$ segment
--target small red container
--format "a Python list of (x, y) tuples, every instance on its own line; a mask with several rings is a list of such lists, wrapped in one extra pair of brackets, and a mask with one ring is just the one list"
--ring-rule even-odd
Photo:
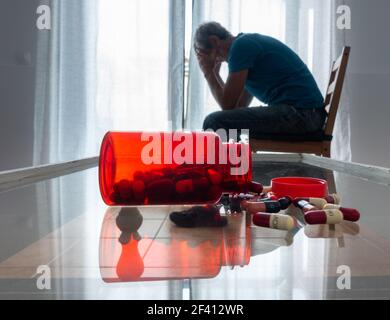
[(179, 132), (175, 133), (163, 132), (108, 132), (102, 141), (99, 163), (99, 182), (102, 198), (107, 205), (115, 206), (189, 204), (213, 204), (219, 201), (223, 193), (233, 193), (248, 192), (251, 180), (251, 154), (249, 145), (240, 143), (223, 143), (217, 134), (210, 132)]
[(298, 177), (279, 177), (281, 178), (276, 178), (271, 181), (272, 192), (279, 198), (288, 196), (292, 198), (292, 199), (301, 197), (324, 198), (328, 193), (328, 186), (326, 181), (321, 179), (314, 178)]

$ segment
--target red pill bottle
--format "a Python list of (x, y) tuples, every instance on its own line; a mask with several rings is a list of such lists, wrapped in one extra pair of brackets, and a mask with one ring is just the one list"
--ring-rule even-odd
[(252, 177), (252, 162), (249, 144), (239, 143), (223, 143), (218, 135), (212, 132), (108, 132), (104, 137), (101, 147), (99, 163), (99, 182), (102, 198), (107, 205), (114, 206), (186, 204), (213, 204), (219, 201), (223, 193), (249, 192), (248, 185)]

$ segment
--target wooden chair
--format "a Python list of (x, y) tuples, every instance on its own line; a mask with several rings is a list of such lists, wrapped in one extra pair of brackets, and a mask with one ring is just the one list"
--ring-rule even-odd
[(345, 76), (350, 54), (351, 47), (344, 47), (342, 54), (333, 64), (325, 101), (325, 106), (328, 116), (322, 131), (306, 135), (289, 135), (269, 134), (249, 140), (252, 152), (263, 151), (283, 152), (294, 153), (307, 153), (330, 158), (331, 152), (331, 144), (334, 125), (339, 105)]

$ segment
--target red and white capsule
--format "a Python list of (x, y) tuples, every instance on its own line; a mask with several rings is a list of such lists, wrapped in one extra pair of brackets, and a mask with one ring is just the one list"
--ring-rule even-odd
[(340, 196), (334, 193), (335, 194), (330, 194), (328, 195), (324, 198), (328, 203), (333, 204), (340, 204), (341, 201)]
[(310, 211), (306, 213), (305, 213), (304, 217), (306, 222), (311, 225), (328, 224), (337, 224), (343, 221), (344, 217), (343, 218), (343, 214), (340, 210), (336, 209), (330, 209), (326, 210), (322, 210)]
[(309, 197), (311, 198), (296, 198), (295, 201), (298, 202), (302, 200), (309, 202), (312, 205), (319, 209), (323, 209), (326, 204), (328, 204), (328, 203), (325, 199), (321, 198), (313, 198)]
[(260, 212), (253, 215), (253, 223), (258, 226), (268, 228), (282, 230), (291, 230), (296, 226), (296, 222), (294, 218), (290, 216), (281, 214), (276, 214), (260, 213)]
[(297, 198), (296, 200), (295, 198), (293, 202), (295, 206), (299, 208), (305, 213), (311, 211), (315, 211), (319, 209), (315, 206), (309, 203), (308, 201)]
[(346, 208), (339, 206), (341, 205), (330, 204), (326, 204), (323, 209), (326, 210), (331, 209), (335, 209), (340, 210), (343, 214), (344, 220), (354, 222), (358, 221), (360, 218), (360, 213), (358, 210), (351, 208)]

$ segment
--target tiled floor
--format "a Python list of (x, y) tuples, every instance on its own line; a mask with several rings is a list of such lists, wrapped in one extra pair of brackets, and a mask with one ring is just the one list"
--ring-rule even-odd
[[(182, 207), (108, 208), (101, 202), (96, 182), (97, 169), (86, 171), (0, 194), (1, 243), (0, 248), (0, 298), (39, 299), (113, 298), (128, 299), (182, 299), (189, 290), (191, 299), (314, 299), (379, 298), (390, 298), (390, 231), (388, 227), (390, 219), (385, 200), (390, 197), (390, 189), (345, 175), (336, 175), (337, 188), (346, 206), (354, 206), (361, 210), (363, 219), (358, 223), (344, 222), (334, 227), (324, 226), (302, 226), (290, 232), (260, 228), (252, 225), (250, 217), (244, 214), (227, 216), (228, 226), (224, 228), (208, 228), (186, 229), (178, 228), (169, 221), (168, 214)], [(302, 165), (271, 164), (256, 165), (254, 177), (266, 185), (272, 177), (291, 175), (322, 177), (327, 176), (322, 170)], [(337, 285), (343, 266), (347, 266), (351, 274), (351, 290), (341, 290)], [(41, 290), (37, 284), (44, 274), (39, 270), (39, 266), (48, 266), (50, 290)]]

